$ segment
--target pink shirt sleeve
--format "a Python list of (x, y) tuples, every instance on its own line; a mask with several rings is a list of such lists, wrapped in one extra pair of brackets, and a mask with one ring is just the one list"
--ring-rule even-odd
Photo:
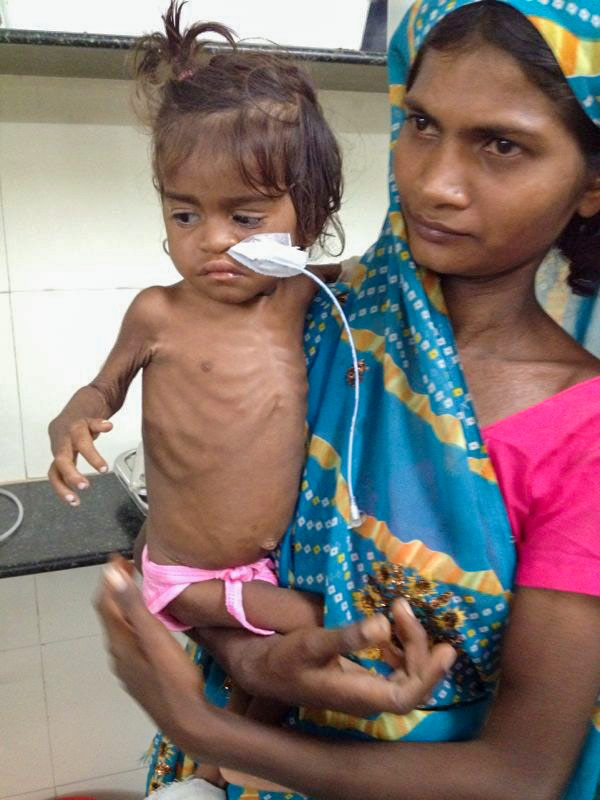
[(486, 428), (483, 433), (505, 502), (517, 550), (516, 584), (523, 587), (560, 590), (600, 596), (600, 377), (576, 385), (533, 407)]

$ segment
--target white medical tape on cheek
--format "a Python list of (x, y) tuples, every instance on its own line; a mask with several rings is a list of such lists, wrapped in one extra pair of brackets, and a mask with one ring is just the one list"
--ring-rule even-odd
[(228, 253), (237, 261), (255, 272), (272, 277), (290, 277), (305, 272), (309, 253), (291, 245), (290, 234), (266, 233), (248, 237), (229, 249)]
[(257, 273), (274, 277), (283, 278), (304, 274), (316, 283), (326, 292), (338, 311), (347, 335), (352, 354), (354, 379), (354, 404), (349, 433), (347, 479), (349, 497), (350, 515), (349, 528), (360, 527), (365, 517), (360, 513), (355, 499), (352, 474), (354, 437), (360, 398), (360, 378), (357, 355), (350, 327), (340, 303), (326, 284), (316, 275), (307, 269), (308, 253), (291, 245), (291, 236), (287, 233), (264, 233), (250, 236), (232, 247), (227, 251), (235, 260)]

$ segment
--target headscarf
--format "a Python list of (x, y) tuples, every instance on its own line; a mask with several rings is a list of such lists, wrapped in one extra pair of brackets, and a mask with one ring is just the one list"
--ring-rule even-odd
[[(319, 734), (410, 741), (453, 741), (477, 736), (496, 689), (502, 635), (508, 613), (515, 563), (515, 549), (501, 494), (472, 406), (438, 280), (416, 266), (410, 254), (393, 174), (390, 168), (390, 207), (377, 243), (365, 255), (351, 284), (337, 287), (361, 361), (361, 398), (353, 463), (358, 504), (367, 517), (360, 527), (351, 529), (347, 476), (347, 434), (354, 396), (352, 361), (348, 338), (325, 296), (315, 298), (304, 334), (309, 373), (308, 454), (295, 517), (280, 547), (279, 574), (280, 584), (324, 594), (326, 626), (340, 626), (387, 607), (395, 596), (406, 596), (433, 641), (450, 641), (460, 652), (454, 668), (426, 705), (406, 715), (381, 714), (366, 720), (335, 712), (300, 709), (290, 714), (289, 725)], [(526, 14), (552, 47), (585, 111), (596, 121), (600, 116), (599, 54), (600, 18), (592, 9), (564, 0), (515, 0), (509, 4)], [(389, 60), (393, 144), (402, 122), (401, 105), (408, 67), (430, 28), (450, 11), (476, 0), (420, 0), (407, 14), (391, 42)], [(565, 800), (592, 800), (600, 766), (600, 737), (593, 726)], [(155, 783), (189, 774), (193, 765), (183, 766), (169, 743), (159, 736), (154, 746)], [(223, 675), (200, 653), (196, 658), (205, 668), (208, 696), (215, 702), (224, 702)], [(387, 672), (377, 650), (356, 653), (357, 660), (370, 669)], [(230, 786), (228, 798), (257, 797)], [(264, 800), (284, 797), (271, 792), (260, 794)]]

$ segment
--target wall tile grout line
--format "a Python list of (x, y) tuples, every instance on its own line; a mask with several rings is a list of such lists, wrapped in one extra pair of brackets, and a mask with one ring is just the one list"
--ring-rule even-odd
[(19, 375), (14, 318), (14, 312), (12, 300), (11, 281), (11, 273), (9, 262), (8, 246), (6, 232), (6, 223), (4, 209), (2, 180), (0, 176), (0, 223), (3, 233), (3, 244), (7, 275), (8, 291), (8, 300), (10, 316), (10, 325), (12, 336), (13, 352), (15, 375), (17, 399), (19, 411), (19, 422), (21, 449), (21, 464), (24, 476), (27, 477), (27, 468), (25, 454), (25, 436), (23, 410)]
[[(44, 651), (45, 645), (40, 645), (40, 654), (42, 673), (42, 681), (44, 704), (44, 708), (46, 723), (46, 730), (50, 755), (50, 764), (52, 772), (52, 776), (54, 793), (56, 796), (56, 773), (54, 759), (54, 751), (52, 739), (50, 733), (50, 725), (49, 710), (47, 694), (47, 687), (44, 657)], [(38, 625), (39, 623), (39, 613), (38, 615)]]

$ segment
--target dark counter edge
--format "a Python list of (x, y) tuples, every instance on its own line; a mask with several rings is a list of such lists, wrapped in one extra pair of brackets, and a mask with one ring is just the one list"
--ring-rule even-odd
[[(44, 31), (0, 28), (0, 44), (67, 47), (131, 51), (138, 41), (138, 37), (116, 35)], [(385, 53), (339, 49), (323, 49), (277, 46), (268, 46), (240, 43), (239, 50), (282, 54), (297, 60), (331, 63), (385, 66), (388, 60)], [(215, 52), (228, 50), (226, 45), (211, 43), (208, 49)]]
[(0, 565), (0, 579), (63, 570), (96, 565), (107, 563), (111, 554), (118, 553), (128, 559), (132, 558), (132, 548), (126, 548), (82, 556), (76, 556), (67, 557), (24, 565), (17, 565), (13, 567), (4, 565)]

